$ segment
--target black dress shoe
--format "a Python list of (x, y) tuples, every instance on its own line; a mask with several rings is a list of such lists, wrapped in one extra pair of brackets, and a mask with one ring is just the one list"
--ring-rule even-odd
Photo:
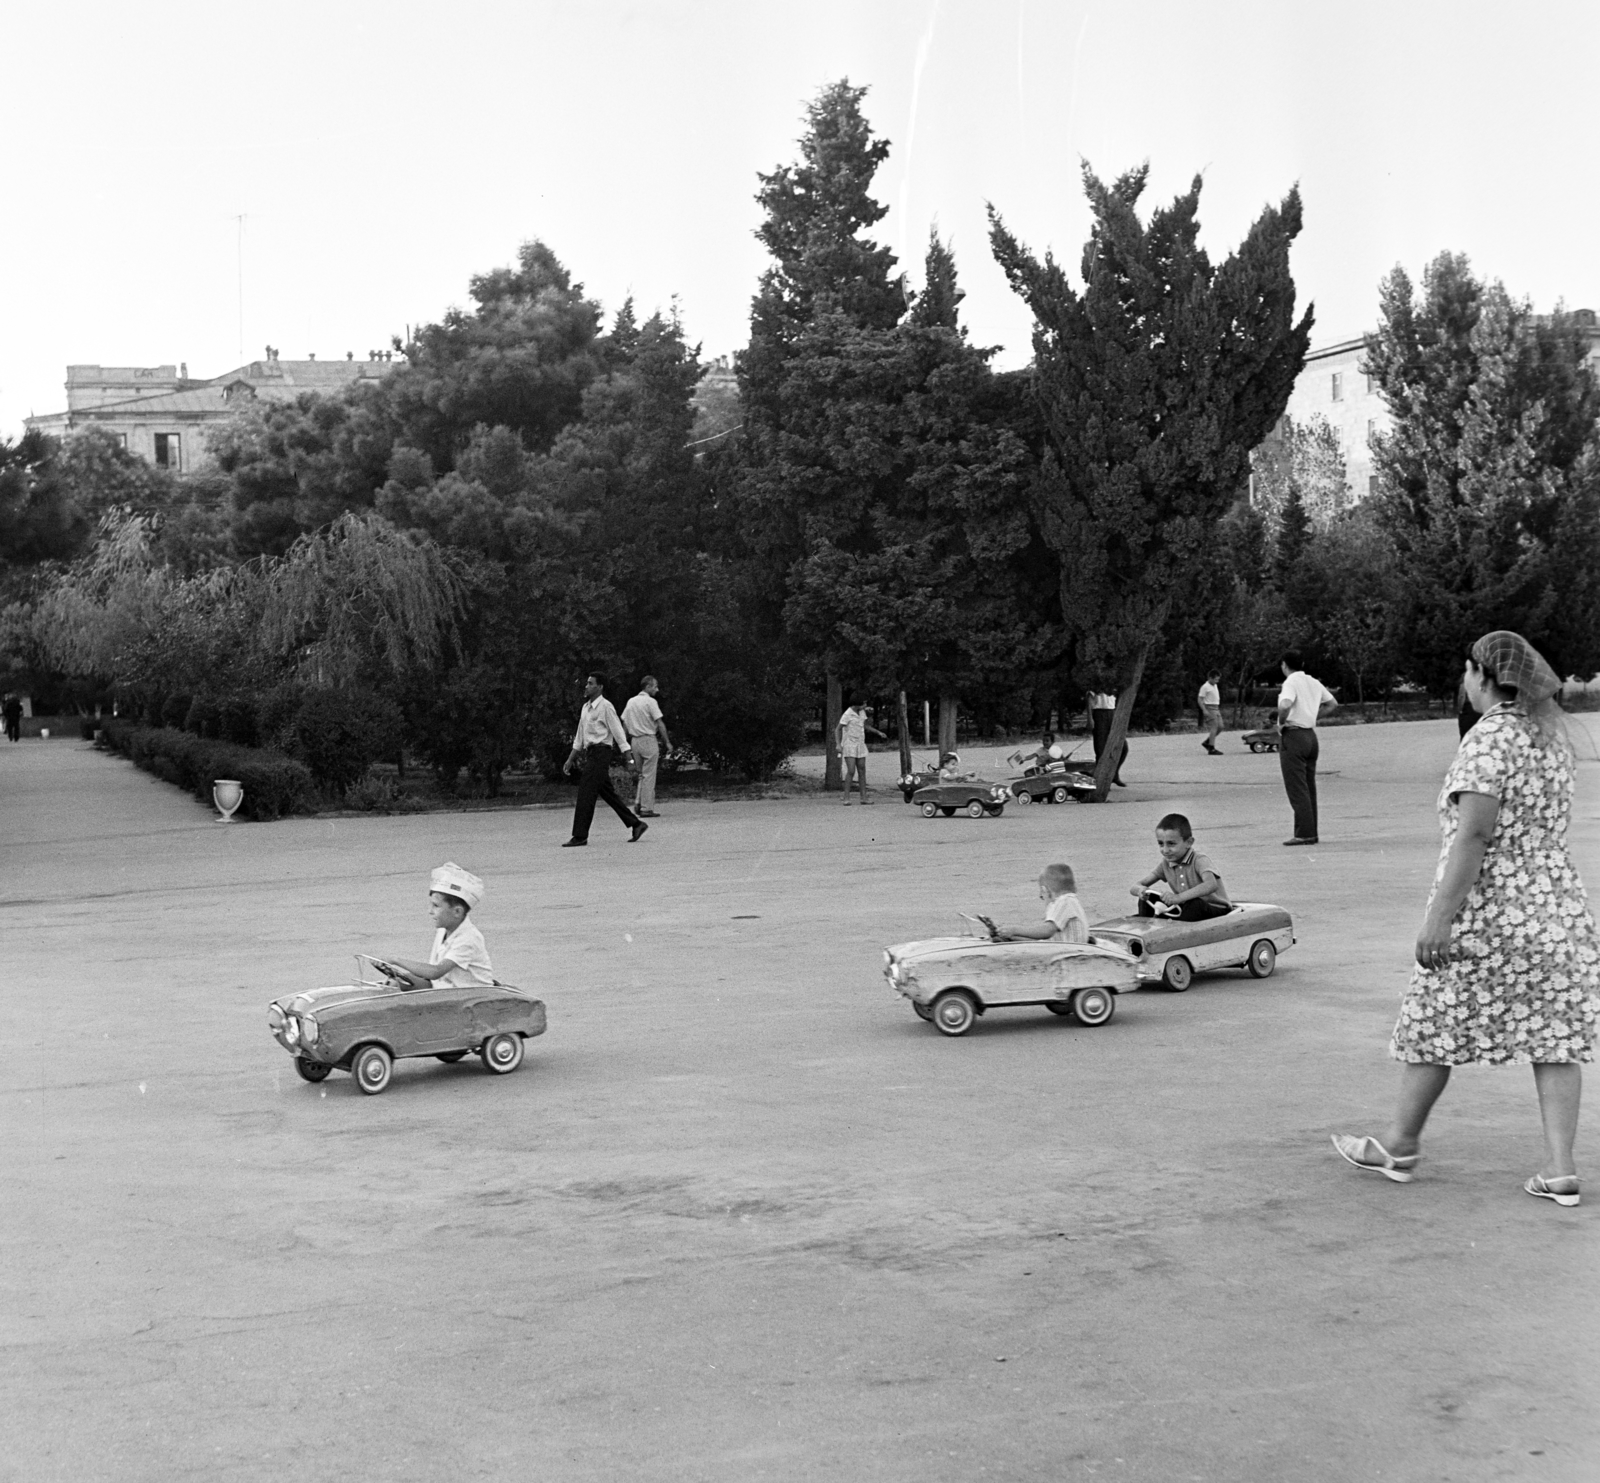
[(630, 843), (637, 842), (647, 830), (649, 826), (641, 820), (633, 826)]
[(1297, 836), (1283, 841), (1284, 846), (1313, 846), (1319, 843), (1317, 836), (1305, 837), (1301, 837)]
[(586, 846), (588, 842), (586, 839), (572, 838), (562, 844), (562, 848), (582, 847)]

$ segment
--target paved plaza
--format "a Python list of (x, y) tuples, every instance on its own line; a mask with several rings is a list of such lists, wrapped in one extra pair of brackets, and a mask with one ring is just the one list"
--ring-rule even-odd
[[(1593, 1480), (1600, 1454), (1600, 1085), (1592, 1081), (1578, 1149), (1595, 1191), (1573, 1212), (1521, 1193), (1543, 1150), (1529, 1071), (1460, 1071), (1435, 1116), (1418, 1182), (1404, 1188), (1350, 1169), (1329, 1148), (1330, 1131), (1382, 1131), (1397, 1075), (1385, 1047), (1438, 848), (1434, 801), (1456, 734), (1444, 721), (1324, 730), (1321, 847), (1283, 850), (1290, 820), (1273, 756), (1205, 756), (1193, 735), (1139, 739), (1110, 805), (1008, 808), (1002, 819), (923, 819), (890, 791), (894, 754), (873, 754), (878, 807), (841, 809), (837, 796), (673, 803), (638, 846), (603, 812), (586, 851), (563, 851), (571, 810), (547, 808), (220, 825), (193, 799), (73, 739), (0, 746), (0, 895), (6, 1012), (0, 1026), (0, 1480), (544, 1479), (549, 1480), (1112, 1480), (1309, 1483), (1325, 1480)], [(1033, 1010), (992, 1012), (963, 1040), (941, 1038), (882, 983), (882, 946), (951, 929), (957, 909), (1028, 918), (1042, 864), (1070, 861), (1092, 920), (1126, 910), (1128, 883), (1151, 867), (1156, 819), (1186, 811), (1235, 898), (1278, 902), (1294, 912), (1299, 942), (1264, 983), (1233, 973), (1123, 998), (1110, 1025), (1089, 1030)], [(346, 1075), (306, 1085), (265, 1028), (269, 998), (348, 977), (354, 951), (427, 955), (427, 872), (448, 857), (487, 879), (479, 920), (500, 976), (544, 997), (551, 1025), (514, 1076), (408, 1060), (382, 1097), (363, 1098)], [(1592, 894), (1600, 894), (1600, 764), (1581, 765), (1574, 848)]]

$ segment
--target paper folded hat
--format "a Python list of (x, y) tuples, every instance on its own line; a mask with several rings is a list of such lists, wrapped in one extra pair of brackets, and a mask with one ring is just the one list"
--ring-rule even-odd
[(469, 908), (476, 909), (485, 892), (484, 881), (453, 862), (448, 862), (431, 872), (430, 891), (455, 896), (466, 902)]

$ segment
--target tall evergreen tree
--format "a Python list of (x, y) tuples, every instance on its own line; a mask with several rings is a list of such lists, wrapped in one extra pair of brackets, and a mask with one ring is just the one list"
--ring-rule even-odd
[(1172, 593), (1187, 580), (1246, 476), (1249, 454), (1281, 416), (1309, 343), (1311, 312), (1296, 322), (1288, 250), (1302, 223), (1298, 191), (1260, 215), (1240, 249), (1215, 269), (1197, 241), (1200, 180), (1142, 225), (1135, 211), (1149, 167), (1136, 169), (1105, 186), (1086, 165), (1082, 174), (1095, 221), (1082, 258), (1082, 293), (1048, 253), (1041, 264), (1008, 230), (991, 207), (991, 238), (996, 258), (1034, 314), (1035, 387), (1048, 445), (1035, 495), (1045, 537), (1060, 563), (1060, 603), (1080, 671), (1119, 690), (1112, 735), (1096, 777), (1100, 795), (1108, 790), (1145, 665), (1172, 607)]
[(1593, 674), (1600, 665), (1600, 388), (1585, 361), (1587, 343), (1572, 317), (1560, 312), (1541, 319), (1499, 285), (1479, 282), (1465, 257), (1445, 253), (1428, 266), (1419, 295), (1402, 269), (1394, 269), (1382, 285), (1380, 329), (1367, 341), (1366, 364), (1395, 416), (1392, 430), (1375, 441), (1379, 513), (1398, 547), (1411, 603), (1404, 662), (1411, 675), (1439, 693), (1454, 687), (1467, 646), (1483, 632), (1504, 627), (1524, 633), (1563, 674)]

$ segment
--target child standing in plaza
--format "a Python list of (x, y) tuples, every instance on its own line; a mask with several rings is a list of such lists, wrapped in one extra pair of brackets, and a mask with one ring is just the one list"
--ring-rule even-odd
[(1184, 815), (1173, 813), (1161, 818), (1155, 832), (1162, 863), (1129, 889), (1138, 900), (1138, 915), (1147, 916), (1163, 915), (1194, 921), (1222, 915), (1231, 909), (1231, 901), (1209, 858), (1195, 849), (1190, 822)]
[(386, 959), (382, 966), (392, 970), (408, 989), (420, 989), (435, 985), (445, 987), (468, 987), (495, 982), (483, 935), (476, 925), (468, 920), (468, 915), (481, 901), (485, 888), (482, 880), (451, 861), (433, 871), (430, 880), (429, 910), (436, 929), (429, 960), (425, 963), (397, 958)]

